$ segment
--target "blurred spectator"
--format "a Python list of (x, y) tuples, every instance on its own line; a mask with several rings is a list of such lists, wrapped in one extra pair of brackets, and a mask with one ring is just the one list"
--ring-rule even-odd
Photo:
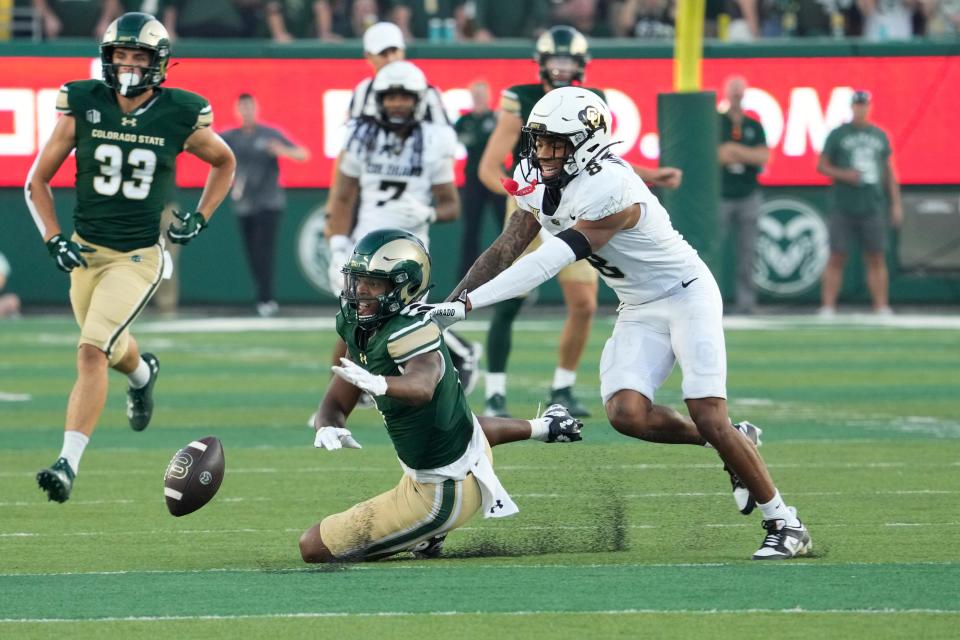
[(326, 0), (270, 0), (266, 3), (265, 12), (266, 22), (270, 37), (274, 42), (287, 43), (299, 38), (314, 38), (324, 41), (331, 42), (340, 41), (343, 37), (334, 32), (333, 15), (331, 3)]
[(729, 106), (726, 112), (720, 115), (720, 127), (721, 137), (718, 149), (718, 159), (722, 169), (720, 220), (725, 235), (735, 234), (735, 305), (730, 311), (736, 314), (750, 314), (754, 312), (756, 298), (752, 278), (758, 231), (757, 227), (762, 203), (757, 177), (770, 158), (762, 123), (744, 113), (742, 102), (747, 86), (746, 79), (735, 75), (725, 82), (725, 93)]
[(903, 217), (900, 190), (892, 160), (892, 150), (887, 134), (869, 121), (871, 97), (868, 91), (856, 91), (852, 98), (853, 120), (829, 132), (817, 166), (818, 172), (834, 180), (830, 195), (829, 235), (831, 252), (822, 280), (820, 316), (834, 316), (843, 276), (843, 269), (852, 241), (856, 241), (862, 250), (867, 271), (867, 284), (875, 313), (890, 315), (886, 258), (887, 227), (884, 214), (888, 208), (892, 226), (899, 227)]
[(767, 37), (785, 36), (790, 37), (843, 37), (846, 21), (843, 11), (854, 7), (854, 0), (762, 0), (759, 9), (762, 36)]
[(616, 35), (623, 37), (632, 37), (646, 39), (673, 38), (675, 31), (675, 14), (676, 8), (673, 0), (623, 0), (616, 5), (614, 10)]
[(474, 0), (473, 19), (474, 39), (480, 41), (488, 41), (498, 38), (518, 38), (531, 39), (543, 32), (549, 17), (549, 0), (528, 0), (522, 3), (522, 10), (518, 10), (518, 0)]
[(955, 36), (960, 35), (960, 0), (924, 0), (923, 7), (927, 25), (926, 34), (930, 36)]
[(920, 0), (857, 0), (858, 7), (863, 17), (863, 37), (868, 40), (875, 41), (910, 39), (913, 34), (913, 14), (920, 5)]
[(43, 34), (46, 39), (54, 39), (60, 37), (88, 37), (93, 36), (100, 39), (113, 18), (121, 14), (122, 10), (119, 0), (32, 0), (33, 6), (41, 21)]
[(236, 38), (257, 37), (261, 35), (261, 20), (262, 0), (165, 0), (162, 21), (172, 40), (179, 37), (190, 38)]
[(0, 318), (18, 317), (20, 313), (20, 299), (15, 293), (4, 293), (4, 291), (10, 271), (10, 267), (9, 263), (2, 253), (0, 253)]
[(503, 215), (506, 205), (504, 196), (488, 190), (479, 179), (479, 163), (488, 139), (496, 126), (497, 118), (496, 114), (490, 107), (490, 89), (486, 81), (480, 80), (469, 85), (474, 107), (471, 111), (461, 116), (455, 124), (458, 139), (466, 147), (467, 159), (464, 171), (465, 183), (461, 193), (461, 200), (463, 204), (464, 226), (461, 244), (459, 277), (463, 276), (479, 255), (482, 233), (484, 215), (489, 212), (498, 228), (502, 228)]
[(390, 0), (391, 9), (389, 14), (390, 20), (399, 26), (407, 39), (416, 39), (436, 41), (453, 41), (462, 38), (465, 18), (464, 8), (465, 0)]
[[(336, 0), (334, 11), (334, 21), (337, 26), (337, 32), (345, 37), (360, 38), (372, 26), (380, 21), (380, 7), (376, 0)], [(344, 19), (344, 15), (347, 24), (343, 24)]]
[[(726, 11), (730, 18), (725, 39), (732, 41), (750, 41), (760, 36), (760, 0), (726, 0)], [(805, 0), (808, 2), (813, 0)]]
[(609, 3), (595, 0), (562, 0), (554, 4), (553, 13), (553, 24), (568, 24), (584, 34), (593, 37), (612, 37), (613, 31), (610, 17), (608, 13)]
[(258, 314), (265, 317), (276, 315), (278, 307), (273, 294), (273, 280), (276, 233), (285, 204), (285, 195), (279, 184), (278, 157), (286, 157), (301, 162), (309, 160), (309, 151), (293, 143), (277, 129), (257, 122), (258, 108), (254, 96), (245, 93), (239, 96), (236, 103), (236, 114), (241, 123), (240, 127), (226, 131), (221, 134), (236, 156), (237, 162), (236, 174), (231, 196), (243, 239), (256, 290)]

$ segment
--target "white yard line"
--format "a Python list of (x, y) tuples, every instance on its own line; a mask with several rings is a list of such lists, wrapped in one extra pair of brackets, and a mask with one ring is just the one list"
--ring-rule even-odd
[(788, 609), (768, 608), (733, 609), (626, 609), (570, 611), (546, 610), (496, 611), (483, 610), (467, 611), (452, 610), (425, 612), (394, 611), (374, 612), (307, 612), (248, 614), (147, 616), (68, 618), (0, 618), (0, 623), (130, 622), (158, 622), (196, 620), (207, 620), (220, 621), (224, 620), (320, 618), (378, 618), (423, 616), (432, 617), (481, 616), (488, 620), (493, 616), (575, 615), (604, 616), (672, 614), (670, 615), (731, 615), (772, 613), (792, 615), (813, 614), (849, 615), (960, 614), (960, 610), (923, 608), (899, 609), (806, 609), (797, 607)]

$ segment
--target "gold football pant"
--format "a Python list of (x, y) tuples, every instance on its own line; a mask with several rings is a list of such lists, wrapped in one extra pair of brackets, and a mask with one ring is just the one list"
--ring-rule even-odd
[(160, 244), (128, 252), (122, 252), (88, 242), (75, 233), (72, 240), (96, 249), (96, 253), (83, 253), (89, 267), (74, 269), (71, 273), (70, 299), (76, 320), (81, 330), (80, 344), (90, 344), (106, 353), (111, 367), (121, 360), (127, 351), (129, 340), (129, 328), (156, 290), (162, 278), (164, 257)]

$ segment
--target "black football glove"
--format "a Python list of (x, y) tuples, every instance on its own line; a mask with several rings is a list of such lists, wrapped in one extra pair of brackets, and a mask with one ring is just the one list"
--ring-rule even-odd
[(50, 255), (56, 262), (58, 269), (67, 273), (78, 267), (87, 267), (88, 265), (82, 254), (95, 252), (96, 249), (73, 241), (65, 238), (60, 234), (56, 234), (46, 242), (46, 246)]
[(177, 244), (187, 244), (198, 235), (207, 225), (206, 218), (199, 212), (183, 212), (175, 211), (174, 216), (180, 220), (182, 224), (173, 223), (169, 226), (166, 233), (168, 238), (173, 242)]

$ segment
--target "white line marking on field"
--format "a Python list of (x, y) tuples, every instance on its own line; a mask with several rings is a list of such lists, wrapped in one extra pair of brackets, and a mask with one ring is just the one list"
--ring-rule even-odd
[[(184, 535), (230, 535), (243, 533), (256, 534), (301, 533), (302, 529), (292, 528), (277, 529), (249, 528), (231, 529), (178, 530), (122, 531), (77, 531), (50, 533), (44, 532), (0, 532), (0, 538), (53, 537), (125, 537), (141, 535), (151, 536), (177, 534)], [(604, 528), (604, 525), (536, 525), (512, 527), (510, 531), (594, 530)], [(949, 527), (960, 526), (960, 522), (888, 522), (886, 523), (869, 523), (869, 526), (898, 527)], [(757, 525), (753, 522), (740, 523), (707, 523), (699, 526), (714, 528), (752, 528)], [(852, 525), (844, 523), (821, 523), (807, 521), (813, 528), (844, 528)], [(625, 527), (631, 529), (657, 529), (670, 528), (652, 524), (632, 524)], [(459, 531), (490, 531), (484, 527), (464, 526), (457, 529)]]
[(487, 619), (493, 616), (575, 615), (604, 616), (637, 615), (659, 615), (663, 614), (680, 615), (700, 615), (773, 613), (794, 615), (801, 614), (865, 615), (938, 614), (960, 615), (960, 610), (924, 608), (896, 609), (808, 609), (798, 607), (789, 609), (767, 608), (731, 609), (633, 609), (566, 611), (550, 610), (494, 611), (485, 610), (463, 611), (454, 610), (425, 612), (394, 611), (374, 612), (305, 612), (252, 614), (144, 616), (73, 618), (0, 618), (0, 623), (54, 623), (77, 622), (156, 622), (198, 620), (221, 620), (315, 618), (368, 618), (425, 616), (430, 617), (483, 616)]
[[(931, 469), (960, 466), (960, 461), (940, 463), (874, 462), (850, 463), (771, 463), (766, 466), (770, 469), (867, 469), (916, 468)], [(278, 474), (307, 473), (311, 474), (324, 473), (383, 473), (383, 467), (338, 467), (323, 465), (313, 467), (299, 468), (279, 468), (271, 467), (230, 469), (229, 474)], [(652, 470), (699, 469), (720, 469), (720, 462), (715, 463), (685, 463), (681, 464), (661, 463), (646, 463), (611, 465), (606, 468), (643, 471)], [(157, 471), (150, 469), (93, 469), (84, 471), (85, 476), (155, 475)], [(548, 465), (497, 465), (497, 471), (525, 471), (538, 472), (562, 470), (560, 466)], [(35, 476), (35, 471), (6, 471), (0, 473), (0, 478)]]
[(21, 402), (30, 401), (33, 397), (29, 394), (23, 393), (19, 393), (7, 392), (0, 391), (0, 402)]

